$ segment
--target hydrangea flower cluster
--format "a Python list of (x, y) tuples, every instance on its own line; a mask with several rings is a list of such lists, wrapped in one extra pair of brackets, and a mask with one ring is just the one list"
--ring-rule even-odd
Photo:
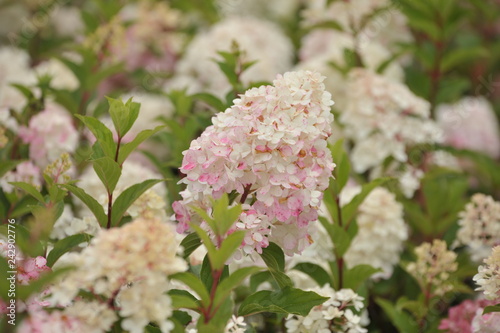
[(156, 322), (163, 332), (169, 332), (173, 325), (168, 320), (172, 313), (171, 300), (166, 293), (170, 288), (165, 276), (186, 270), (187, 266), (185, 261), (176, 255), (180, 252), (179, 244), (172, 226), (157, 219), (145, 219), (139, 218), (121, 228), (115, 228), (101, 231), (91, 242), (89, 246), (79, 253), (73, 253), (66, 260), (72, 265), (76, 266), (76, 270), (72, 271), (52, 289), (51, 301), (56, 305), (67, 306), (74, 299), (78, 292), (82, 289), (108, 299), (108, 304), (116, 304), (119, 309), (120, 316), (124, 318), (122, 328), (134, 333), (142, 332), (144, 327), (151, 321)]
[(9, 109), (13, 109), (19, 111), (25, 102), (25, 99), (21, 92), (10, 85), (13, 84), (30, 85), (36, 83), (36, 78), (29, 66), (30, 61), (28, 53), (23, 50), (11, 47), (2, 47), (0, 50), (0, 110), (5, 113)]
[[(347, 60), (343, 50), (357, 50), (359, 56), (365, 67), (375, 72), (379, 66), (391, 57), (391, 53), (382, 45), (375, 40), (371, 40), (360, 48), (356, 43), (355, 38), (348, 34), (330, 29), (316, 29), (311, 32), (302, 38), (301, 48), (299, 54), (301, 61), (297, 66), (298, 69), (317, 70), (327, 77), (325, 83), (326, 89), (335, 96), (336, 109), (343, 110), (347, 104), (348, 78), (337, 68), (343, 68), (347, 66)], [(404, 73), (402, 67), (396, 62), (391, 62), (384, 71), (382, 75), (392, 80), (400, 82), (404, 81)], [(333, 62), (337, 67), (331, 66)]]
[(451, 290), (453, 286), (449, 279), (451, 274), (457, 270), (456, 253), (447, 250), (446, 241), (435, 239), (432, 244), (426, 242), (415, 248), (415, 252), (417, 256), (417, 260), (407, 265), (406, 269), (418, 282), (422, 290), (427, 290), (429, 286), (431, 287), (430, 294), (436, 296), (442, 296)]
[(31, 118), (28, 127), (21, 127), (19, 131), (19, 135), (25, 143), (30, 143), (30, 159), (43, 168), (60, 157), (63, 152), (72, 153), (76, 150), (79, 140), (79, 136), (78, 132), (74, 126), (73, 121), (70, 114), (56, 104), (47, 104), (46, 109)]
[(403, 84), (391, 81), (384, 77), (367, 70), (359, 68), (351, 71), (347, 98), (349, 102), (345, 109), (341, 111), (340, 121), (345, 125), (346, 136), (354, 141), (355, 145), (352, 154), (352, 159), (354, 170), (361, 173), (380, 164), (389, 156), (400, 162), (407, 162), (406, 148), (411, 145), (440, 142), (442, 138), (442, 132), (435, 122), (430, 119), (430, 104), (425, 100), (416, 96)]
[(231, 17), (217, 23), (207, 32), (198, 34), (188, 46), (185, 54), (179, 63), (178, 80), (187, 80), (189, 90), (199, 90), (195, 87), (203, 88), (207, 91), (223, 98), (231, 87), (213, 59), (219, 59), (218, 51), (230, 52), (233, 41), (237, 41), (239, 47), (243, 53), (242, 62), (258, 61), (241, 75), (241, 79), (244, 84), (262, 81), (272, 80), (278, 73), (282, 73), (290, 69), (292, 65), (293, 49), (292, 43), (279, 27), (270, 22), (250, 17)]
[(135, 70), (144, 68), (150, 71), (172, 73), (176, 64), (184, 39), (179, 32), (182, 20), (181, 13), (178, 11), (169, 7), (168, 3), (162, 3), (146, 0), (142, 0), (135, 4), (124, 7), (120, 14), (121, 18), (127, 25), (123, 35), (117, 35), (123, 39), (112, 44), (111, 51), (116, 60), (124, 62), (128, 70)]
[[(376, 40), (381, 43), (386, 47), (390, 47), (399, 42), (410, 42), (413, 38), (407, 25), (406, 18), (389, 0), (360, 0), (338, 1), (316, 0), (310, 0), (305, 3), (306, 8), (303, 14), (304, 18), (303, 23), (307, 26), (312, 26), (323, 22), (334, 21), (346, 32), (352, 35), (356, 35), (359, 40), (360, 44)], [(380, 13), (367, 22), (366, 21), (367, 17), (378, 12)]]
[(288, 333), (316, 332), (321, 333), (339, 332), (358, 333), (366, 333), (367, 329), (363, 328), (361, 323), (362, 319), (357, 313), (362, 310), (364, 298), (360, 296), (350, 289), (343, 289), (336, 291), (327, 285), (321, 288), (315, 288), (314, 291), (320, 295), (331, 298), (321, 305), (314, 307), (306, 317), (291, 315), (287, 317), (285, 325)]
[(500, 130), (497, 122), (495, 113), (490, 103), (483, 97), (466, 97), (453, 104), (444, 104), (439, 106), (436, 110), (436, 117), (439, 124), (444, 132), (444, 142), (456, 148), (474, 150), (485, 153), (495, 159), (500, 158)]
[(173, 208), (179, 223), (178, 231), (183, 232), (188, 229), (188, 222), (193, 221), (188, 205), (196, 205), (206, 209), (207, 196), (218, 198), (224, 193), (236, 192), (239, 196), (237, 200), (243, 203), (250, 199), (250, 206), (245, 206), (240, 220), (236, 225), (236, 229), (248, 230), (252, 239), (245, 239), (244, 244), (256, 249), (267, 246), (266, 238), (277, 233), (280, 237), (273, 237), (288, 254), (300, 253), (308, 236), (307, 229), (310, 222), (317, 219), (317, 210), (322, 198), (322, 191), (327, 188), (334, 165), (325, 141), (331, 133), (330, 123), (334, 120), (330, 111), (331, 95), (324, 90), (323, 77), (314, 72), (300, 71), (279, 75), (272, 86), (263, 86), (251, 89), (234, 101), (235, 105), (213, 118), (213, 126), (208, 127), (199, 138), (192, 142), (189, 150), (185, 151), (181, 170), (186, 176), (181, 182), (187, 184), (187, 189), (181, 193), (183, 200), (174, 203)]
[[(368, 195), (359, 207), (357, 216), (358, 232), (344, 256), (346, 263), (351, 267), (362, 264), (369, 264), (376, 268), (381, 268), (383, 271), (375, 276), (389, 278), (392, 274), (394, 265), (398, 263), (403, 249), (403, 243), (408, 237), (408, 229), (403, 219), (403, 208), (401, 204), (396, 201), (395, 195), (386, 189), (381, 187), (377, 187)], [(341, 194), (341, 203), (348, 203), (362, 188), (358, 186), (345, 188)]]
[(438, 328), (445, 331), (447, 333), (473, 333), (477, 332), (486, 333), (497, 333), (500, 326), (500, 313), (482, 314), (485, 307), (497, 304), (498, 302), (482, 299), (477, 300), (466, 300), (456, 306), (452, 307), (448, 310), (448, 317), (442, 320)]
[(43, 333), (47, 332), (62, 333), (67, 333), (71, 332), (78, 333), (103, 333), (108, 331), (114, 322), (118, 319), (114, 311), (105, 304), (97, 301), (92, 301), (88, 302), (79, 300), (75, 302), (68, 307), (61, 311), (54, 311), (50, 312), (40, 309), (30, 312), (30, 314), (20, 325), (18, 332), (25, 333), (30, 333), (37, 332)]
[(484, 295), (487, 299), (492, 300), (500, 298), (500, 246), (495, 246), (492, 251), (489, 257), (484, 260), (484, 265), (478, 266), (478, 274), (475, 275), (473, 279), (479, 287), (475, 290), (483, 291)]
[(475, 261), (481, 261), (489, 255), (492, 247), (500, 244), (500, 202), (496, 201), (490, 196), (478, 193), (473, 195), (470, 202), (465, 206), (465, 210), (459, 213), (460, 220), (458, 222), (460, 227), (457, 234), (455, 245), (466, 245), (471, 254), (471, 258)]

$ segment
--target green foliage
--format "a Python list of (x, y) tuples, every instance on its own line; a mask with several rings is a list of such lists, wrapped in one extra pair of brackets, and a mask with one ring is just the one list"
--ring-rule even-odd
[(295, 288), (287, 287), (278, 291), (271, 291), (265, 290), (254, 293), (245, 299), (240, 306), (238, 313), (239, 316), (246, 316), (263, 312), (268, 312), (282, 314), (294, 314), (304, 316), (306, 316), (314, 306), (320, 305), (328, 299), (310, 291), (305, 291)]
[(192, 232), (194, 233), (191, 233), (182, 239), (180, 246), (184, 249), (183, 256), (185, 259), (189, 257), (201, 244), (201, 240), (199, 236), (198, 236), (196, 232)]
[(149, 179), (139, 183), (131, 186), (123, 191), (116, 199), (112, 206), (113, 210), (111, 221), (111, 226), (117, 226), (121, 223), (123, 216), (127, 210), (142, 194), (155, 185), (163, 181), (164, 180), (158, 179)]
[(95, 144), (99, 146), (102, 150), (106, 156), (114, 160), (116, 153), (117, 146), (113, 139), (113, 135), (110, 129), (107, 128), (102, 122), (95, 118), (87, 116), (74, 115), (84, 123), (87, 128), (91, 131), (97, 140)]
[(167, 126), (157, 126), (156, 128), (142, 131), (131, 141), (121, 146), (120, 149), (118, 158), (117, 162), (121, 166), (126, 159), (139, 145), (152, 136), (159, 132)]
[(94, 170), (104, 185), (108, 193), (113, 193), (121, 175), (121, 169), (119, 165), (112, 158), (108, 157), (103, 157), (93, 160), (93, 166)]
[(312, 278), (319, 286), (323, 286), (329, 283), (333, 285), (332, 279), (327, 271), (320, 266), (316, 264), (306, 262), (304, 263), (300, 263), (296, 265), (293, 269), (300, 271), (306, 274)]
[(43, 204), (45, 203), (45, 199), (38, 189), (37, 189), (31, 184), (23, 182), (11, 182), (10, 184), (23, 190), (29, 194), (41, 203)]
[(285, 264), (284, 254), (283, 250), (277, 245), (271, 242), (267, 248), (262, 249), (262, 253), (260, 254), (262, 258), (268, 267), (269, 271), (280, 288), (292, 287), (293, 283), (289, 277), (284, 273), (284, 262)]
[(419, 332), (417, 324), (411, 316), (405, 312), (397, 308), (390, 302), (381, 298), (376, 299), (376, 303), (383, 309), (385, 313), (389, 318), (393, 325), (397, 328), (399, 333), (415, 333)]
[(107, 223), (107, 217), (102, 206), (94, 198), (89, 195), (82, 189), (74, 185), (66, 184), (62, 184), (58, 185), (65, 189), (69, 191), (83, 202), (90, 210), (94, 215), (101, 226), (101, 227), (105, 227)]
[(52, 267), (61, 256), (75, 248), (78, 245), (84, 242), (90, 242), (93, 236), (83, 233), (81, 234), (76, 234), (62, 239), (56, 242), (47, 257), (47, 266)]
[(130, 98), (124, 105), (123, 101), (114, 99), (107, 97), (109, 105), (109, 112), (115, 128), (117, 132), (119, 138), (123, 138), (132, 127), (139, 115), (140, 104), (133, 102)]

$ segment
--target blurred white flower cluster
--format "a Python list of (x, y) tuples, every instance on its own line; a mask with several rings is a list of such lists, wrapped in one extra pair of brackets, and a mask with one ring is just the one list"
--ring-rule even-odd
[(364, 298), (360, 296), (350, 289), (341, 289), (337, 291), (328, 286), (313, 289), (317, 294), (330, 298), (322, 304), (313, 308), (306, 317), (294, 315), (288, 315), (285, 325), (289, 333), (315, 332), (322, 333), (338, 332), (355, 333), (364, 333), (369, 332), (363, 326), (361, 317), (357, 315), (364, 307), (363, 302)]
[(430, 295), (442, 296), (453, 289), (453, 285), (450, 279), (451, 274), (457, 270), (458, 266), (456, 260), (457, 256), (455, 252), (447, 250), (446, 241), (436, 239), (431, 243), (426, 242), (415, 248), (415, 253), (417, 257), (416, 261), (408, 264), (406, 269), (418, 282), (422, 290), (424, 290)]
[[(395, 195), (384, 188), (378, 187), (373, 190), (365, 199), (359, 207), (357, 217), (358, 231), (345, 255), (345, 259), (349, 267), (351, 267), (362, 264), (367, 264), (382, 269), (382, 272), (375, 274), (374, 278), (378, 277), (389, 278), (392, 274), (394, 265), (398, 263), (404, 247), (404, 242), (408, 237), (408, 228), (403, 219), (403, 207), (400, 203), (396, 201)], [(354, 196), (360, 192), (361, 187), (346, 187), (341, 194), (341, 202), (344, 204), (349, 202)]]
[[(187, 266), (186, 262), (177, 255), (181, 250), (172, 226), (156, 218), (150, 219), (139, 218), (120, 228), (115, 228), (101, 231), (82, 252), (69, 254), (66, 259), (67, 264), (77, 267), (51, 289), (51, 300), (54, 305), (66, 306), (70, 304), (80, 290), (85, 290), (108, 299), (108, 306), (115, 304), (119, 305), (119, 314), (125, 319), (122, 323), (123, 328), (135, 333), (142, 332), (144, 327), (151, 321), (156, 322), (163, 332), (169, 332), (172, 326), (168, 319), (172, 313), (171, 300), (166, 293), (169, 289), (168, 275), (186, 270)], [(65, 265), (63, 260), (57, 265)]]
[(231, 86), (215, 61), (221, 59), (217, 51), (231, 52), (233, 43), (236, 42), (242, 53), (242, 62), (256, 61), (257, 62), (241, 75), (240, 79), (245, 85), (251, 82), (272, 81), (277, 74), (286, 72), (292, 67), (293, 47), (291, 42), (278, 26), (271, 22), (250, 17), (230, 17), (214, 25), (208, 30), (197, 35), (188, 46), (183, 58), (179, 62), (176, 80), (179, 86), (186, 85), (190, 92), (206, 91), (223, 98)]
[(347, 93), (348, 103), (346, 108), (341, 111), (340, 121), (345, 125), (345, 135), (354, 141), (355, 145), (352, 152), (353, 169), (357, 172), (362, 172), (381, 164), (386, 157), (391, 157), (400, 162), (407, 162), (406, 147), (418, 144), (441, 142), (442, 138), (442, 131), (430, 117), (430, 106), (427, 101), (414, 95), (405, 85), (390, 80), (364, 69), (353, 69), (350, 74), (350, 80)]
[(460, 227), (457, 233), (455, 244), (467, 246), (473, 260), (479, 262), (486, 258), (489, 254), (493, 246), (500, 245), (500, 202), (495, 201), (491, 196), (478, 193), (473, 195), (470, 202), (465, 206), (465, 210), (459, 213), (460, 220), (458, 222)]
[(480, 265), (478, 269), (478, 274), (475, 275), (473, 279), (478, 286), (479, 286), (476, 290), (483, 292), (486, 299), (492, 300), (500, 298), (500, 274), (499, 276), (500, 268), (500, 246), (496, 246), (492, 249), (488, 258), (483, 261), (484, 265)]

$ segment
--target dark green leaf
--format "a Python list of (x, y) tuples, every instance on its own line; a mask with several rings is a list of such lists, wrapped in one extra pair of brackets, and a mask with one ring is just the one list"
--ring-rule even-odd
[(71, 250), (78, 245), (84, 242), (88, 242), (94, 237), (88, 234), (83, 233), (81, 234), (76, 234), (65, 238), (60, 240), (55, 243), (53, 249), (49, 253), (47, 257), (47, 266), (52, 267), (57, 260), (64, 254)]
[(312, 263), (307, 262), (303, 263), (300, 263), (296, 265), (293, 269), (300, 271), (306, 274), (312, 278), (319, 286), (322, 286), (328, 283), (329, 283), (333, 282), (330, 276), (325, 269), (318, 265)]
[(377, 298), (376, 303), (383, 309), (385, 313), (389, 318), (392, 324), (397, 328), (399, 332), (404, 333), (415, 333), (419, 332), (417, 323), (415, 321), (409, 314), (403, 311), (397, 309), (393, 304), (388, 301), (381, 298)]
[(295, 288), (287, 287), (283, 289), (275, 292), (266, 290), (257, 292), (247, 297), (240, 306), (238, 313), (239, 316), (246, 316), (263, 312), (269, 312), (281, 314), (294, 314), (304, 316), (306, 316), (314, 306), (319, 305), (329, 299), (310, 291), (305, 291)]
[(381, 269), (375, 268), (369, 265), (361, 264), (363, 265), (358, 265), (344, 271), (344, 283), (343, 288), (349, 288), (353, 290), (357, 290), (364, 281), (369, 278), (374, 274), (381, 271)]
[(495, 304), (497, 305), (490, 306), (486, 306), (483, 311), (483, 315), (485, 314), (497, 312), (500, 312), (500, 304)]
[(184, 248), (183, 256), (186, 260), (201, 244), (201, 240), (197, 233), (194, 232), (189, 234), (182, 240), (180, 245)]

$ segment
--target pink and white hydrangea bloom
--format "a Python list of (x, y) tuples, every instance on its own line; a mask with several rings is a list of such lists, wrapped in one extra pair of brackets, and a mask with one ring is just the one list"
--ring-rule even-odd
[(40, 189), (42, 182), (40, 168), (35, 165), (30, 161), (26, 161), (21, 163), (17, 165), (15, 170), (7, 172), (0, 180), (0, 186), (4, 192), (8, 193), (14, 191), (14, 186), (8, 183), (11, 182), (26, 182)]
[(234, 229), (249, 231), (243, 245), (244, 251), (248, 253), (254, 249), (260, 252), (262, 247), (266, 247), (269, 240), (277, 242), (287, 254), (299, 253), (307, 246), (309, 237), (308, 230), (309, 224), (317, 219), (317, 211), (322, 198), (322, 191), (328, 187), (334, 165), (326, 140), (330, 136), (333, 117), (330, 111), (331, 96), (325, 89), (322, 76), (317, 72), (299, 71), (279, 75), (272, 86), (263, 86), (251, 89), (234, 101), (235, 105), (213, 118), (213, 125), (207, 128), (200, 137), (192, 142), (189, 150), (185, 151), (181, 171), (187, 176), (180, 181), (188, 186), (181, 194), (184, 200), (173, 203), (178, 223), (178, 231), (183, 232), (188, 229), (188, 223), (195, 220), (189, 207), (193, 204), (208, 210), (208, 197), (218, 198), (224, 193), (238, 193), (237, 201), (250, 204), (244, 206), (244, 210)]
[(437, 120), (444, 132), (444, 142), (459, 149), (468, 149), (482, 152), (496, 159), (500, 157), (500, 128), (494, 111), (490, 103), (483, 97), (466, 97), (454, 104), (444, 104), (439, 106), (436, 111)]
[(498, 332), (498, 327), (500, 327), (500, 313), (492, 313), (483, 315), (483, 311), (485, 307), (497, 304), (499, 300), (494, 301), (482, 299), (476, 300), (466, 300), (458, 305), (451, 307), (448, 311), (448, 317), (442, 320), (438, 328), (447, 333), (472, 333), (479, 332), (483, 333), (492, 332), (490, 333)]
[(78, 145), (79, 135), (77, 130), (73, 124), (73, 120), (70, 114), (62, 108), (56, 104), (48, 104), (45, 109), (34, 116), (30, 119), (29, 126), (20, 128), (19, 135), (25, 143), (29, 143), (30, 147), (29, 154), (31, 159), (39, 166), (43, 168), (60, 157), (61, 153), (73, 153), (76, 149)]

